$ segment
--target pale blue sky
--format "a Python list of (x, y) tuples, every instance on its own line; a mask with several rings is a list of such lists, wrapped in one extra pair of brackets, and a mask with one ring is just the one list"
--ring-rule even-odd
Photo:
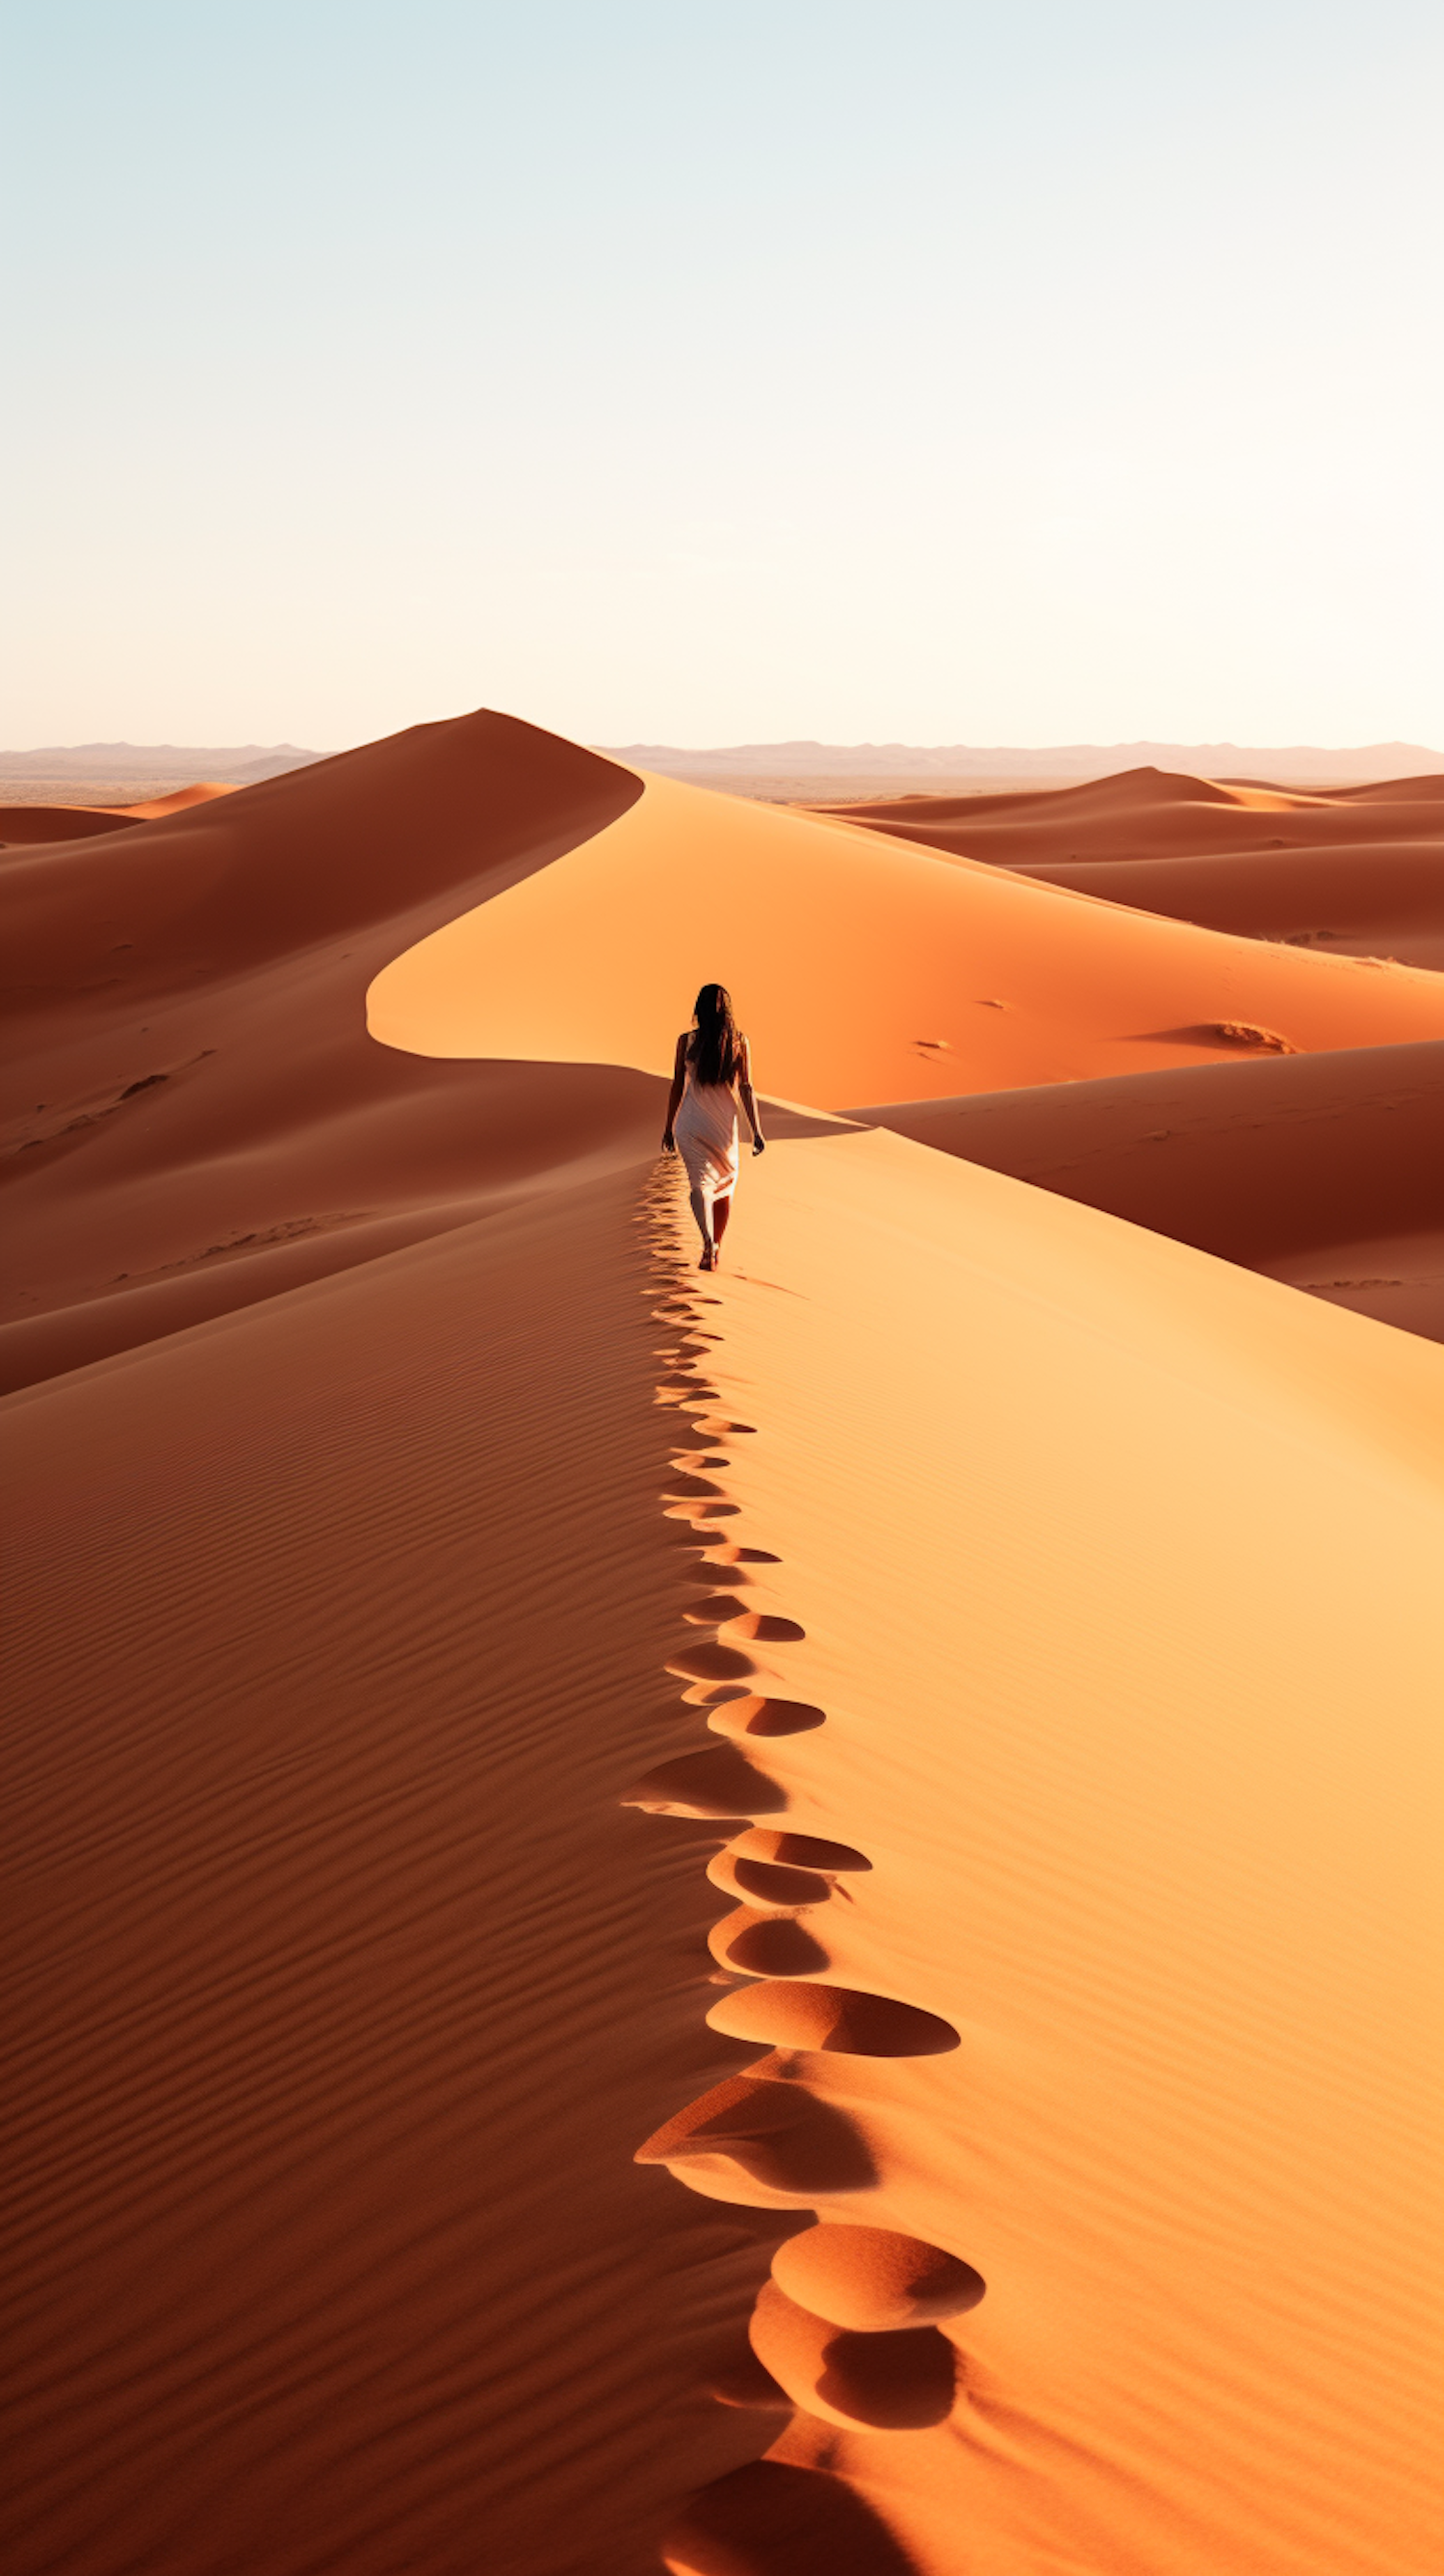
[(488, 702), (590, 741), (886, 740), (1017, 744), (1131, 738), (1444, 742), (1440, 120), (1444, 19), (1432, 0), (988, 0), (592, 0), (183, 0), (30, 0), (6, 11), (6, 562), (0, 742), (295, 740), (328, 748)]

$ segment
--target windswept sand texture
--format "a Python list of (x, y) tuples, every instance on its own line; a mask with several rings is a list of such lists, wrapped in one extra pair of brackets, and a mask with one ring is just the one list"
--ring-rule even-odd
[[(7, 2105), (17, 2246), (7, 2567), (84, 2576), (649, 2576), (1421, 2576), (1437, 2557), (1440, 2279), (1420, 2205), (1437, 2191), (1440, 1362), (1422, 1305), (1407, 1332), (1291, 1286), (1330, 1244), (1421, 1235), (1444, 1015), (1436, 978), (1195, 928), (863, 831), (644, 779), (509, 719), (477, 715), (105, 833), (8, 852), (23, 1000), (8, 1186), (26, 1268), (5, 1334), (9, 1563)], [(693, 988), (730, 976), (773, 1107), (716, 1275), (698, 1276), (677, 1170), (656, 1154), (666, 1064)]]

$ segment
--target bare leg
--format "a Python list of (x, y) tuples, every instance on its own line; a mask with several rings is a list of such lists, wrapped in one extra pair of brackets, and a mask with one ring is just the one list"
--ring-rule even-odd
[(700, 1189), (693, 1187), (689, 1193), (689, 1203), (695, 1220), (698, 1225), (704, 1248), (702, 1267), (710, 1269), (713, 1251), (713, 1233), (709, 1223), (707, 1203)]
[(732, 1194), (729, 1192), (716, 1198), (713, 1205), (713, 1228), (715, 1241), (719, 1249), (726, 1232), (732, 1208)]

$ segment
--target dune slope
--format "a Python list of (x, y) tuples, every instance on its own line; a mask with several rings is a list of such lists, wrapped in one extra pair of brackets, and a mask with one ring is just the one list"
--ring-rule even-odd
[(716, 977), (738, 993), (764, 1085), (781, 1096), (832, 1106), (855, 1100), (948, 1095), (1210, 1059), (1256, 1041), (1222, 1033), (1260, 1031), (1304, 1051), (1444, 1036), (1444, 987), (1431, 975), (1260, 945), (1087, 900), (992, 867), (946, 862), (880, 835), (651, 778), (641, 798), (604, 833), (398, 956), (369, 989), (369, 1026), (387, 1044), (433, 1055), (609, 1061), (669, 1072), (673, 1039), (697, 984)]
[(906, 1101), (851, 1113), (941, 1150), (1103, 1209), (1395, 1325), (1444, 1341), (1444, 1236), (1438, 1175), (1444, 1164), (1444, 1045), (1436, 1043), (1192, 1067), (944, 1101)]
[(131, 818), (114, 809), (63, 806), (54, 804), (0, 804), (0, 847), (66, 842), (124, 831)]
[(616, 1150), (633, 1155), (656, 1125), (648, 1087), (622, 1073), (581, 1086), (535, 1067), (427, 1065), (370, 1043), (362, 996), (377, 967), (416, 936), (603, 827), (641, 792), (635, 779), (571, 745), (504, 717), (482, 714), (403, 735), (140, 825), (0, 857), (9, 920), (3, 1177), (12, 1265), (0, 1327), (0, 1385), (13, 1387), (130, 1346), (473, 1217), (553, 1166)]
[(676, 2097), (749, 2053), (707, 2030), (705, 1837), (620, 1814), (616, 1796), (670, 1732), (666, 1654), (687, 1636), (691, 1533), (662, 1517), (667, 1421), (651, 1400), (660, 1363), (630, 1174), (556, 1189), (474, 1225), (9, 1398), (0, 1410), (7, 1479), (6, 2152), (11, 2228), (5, 2565), (17, 2576), (403, 2571), (645, 2576), (678, 2493), (756, 2453), (768, 2431), (705, 2393), (716, 2364), (733, 2360), (775, 2223), (693, 2201), (632, 2164), (632, 2148)]
[(1372, 956), (1432, 969), (1444, 967), (1444, 780), (1425, 776), (1321, 794), (1187, 777), (1145, 769), (1070, 790), (974, 798), (917, 797), (845, 808), (848, 818), (931, 849), (1019, 870), (1040, 881), (1209, 928), (1343, 955)]
[[(828, 2563), (778, 2534), (809, 2471), (820, 2503), (840, 2476), (882, 2527), (849, 2564), (960, 2576), (1035, 2576), (1039, 2568), (1271, 2576), (1414, 2576), (1438, 2536), (1439, 2267), (1423, 2255), (1416, 2219), (1438, 2167), (1435, 2054), (1418, 2043), (1439, 2010), (1430, 1835), (1441, 1655), (1428, 1598), (1440, 1534), (1440, 1357), (1429, 1347), (1108, 1217), (887, 1136), (843, 1131), (781, 1146), (749, 1182), (710, 1303), (684, 1297), (720, 1426), (735, 1412), (756, 1432), (718, 1445), (699, 1524), (718, 1535), (716, 1638), (743, 1658), (709, 1686), (717, 1753), (660, 1765), (636, 1793), (662, 1812), (724, 1803), (756, 1819), (711, 1873), (734, 1902), (711, 1946), (740, 1980), (713, 2023), (774, 2046), (751, 2081), (678, 2108), (644, 2151), (706, 2198), (818, 2212), (824, 2236), (789, 2240), (753, 2322), (755, 2351), (800, 2406), (763, 2469), (734, 2472), (672, 2526), (670, 2567), (770, 2572)], [(951, 2277), (987, 2287), (910, 2314), (895, 2283)], [(834, 2230), (880, 2229), (888, 2263)]]
[(63, 842), (122, 830), (134, 824), (157, 819), (240, 791), (230, 782), (199, 781), (171, 793), (129, 805), (85, 806), (40, 803), (26, 804), (0, 804), (0, 846)]

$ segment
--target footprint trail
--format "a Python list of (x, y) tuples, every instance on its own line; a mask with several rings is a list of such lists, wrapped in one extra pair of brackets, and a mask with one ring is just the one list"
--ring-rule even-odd
[[(874, 2191), (879, 2178), (864, 2138), (842, 2111), (807, 2087), (809, 2056), (829, 2052), (882, 2061), (955, 2050), (960, 2036), (950, 2023), (903, 2000), (846, 1988), (829, 1980), (828, 1909), (855, 1901), (847, 1882), (872, 1870), (864, 1849), (760, 1822), (787, 1813), (788, 1791), (752, 1758), (750, 1747), (826, 1727), (826, 1708), (777, 1693), (750, 1649), (784, 1650), (805, 1640), (801, 1624), (750, 1599), (751, 1567), (778, 1567), (780, 1558), (738, 1533), (746, 1514), (727, 1486), (731, 1443), (760, 1433), (727, 1410), (725, 1298), (691, 1283), (683, 1235), (684, 1197), (673, 1167), (660, 1164), (646, 1187), (638, 1220), (648, 1257), (643, 1292), (661, 1332), (655, 1402), (678, 1416), (661, 1512), (693, 1531), (706, 1590), (682, 1608), (690, 1638), (665, 1660), (685, 1715), (698, 1714), (720, 1742), (659, 1761), (623, 1801), (651, 1812), (715, 1820), (729, 1836), (707, 1867), (709, 1881), (739, 1902), (709, 1936), (726, 1991), (705, 2016), (711, 2028), (769, 2051), (668, 2118), (636, 2152), (705, 2197), (814, 2218), (780, 2243), (749, 2323), (750, 2354), (714, 2381), (717, 2402), (773, 2415), (790, 2410), (790, 2426), (906, 2432), (946, 2422), (960, 2404), (965, 2361), (944, 2324), (978, 2305), (986, 2286), (973, 2267), (942, 2247), (835, 2213), (839, 2199)], [(829, 2471), (767, 2456), (696, 2494), (664, 2540), (663, 2563), (679, 2576), (791, 2576), (844, 2566), (862, 2576), (890, 2576), (915, 2564), (872, 2509)]]

